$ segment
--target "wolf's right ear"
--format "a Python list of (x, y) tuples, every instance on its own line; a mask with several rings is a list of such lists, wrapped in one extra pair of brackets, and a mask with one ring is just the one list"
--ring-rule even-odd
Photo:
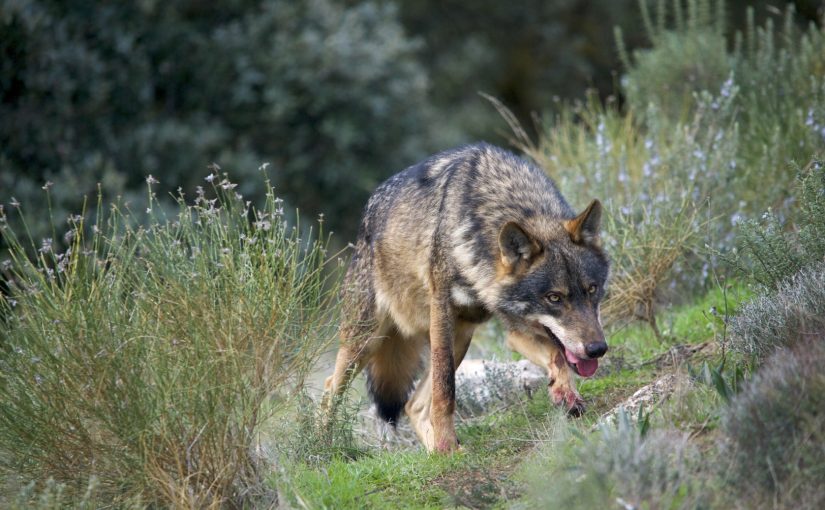
[(502, 228), (499, 235), (499, 245), (501, 252), (502, 261), (507, 268), (512, 270), (521, 262), (525, 262), (529, 263), (533, 258), (541, 252), (541, 245), (526, 232), (521, 226), (514, 222), (508, 222)]
[(583, 212), (573, 219), (564, 222), (564, 226), (574, 243), (586, 243), (599, 246), (599, 234), (602, 211), (602, 206), (599, 200), (594, 199)]

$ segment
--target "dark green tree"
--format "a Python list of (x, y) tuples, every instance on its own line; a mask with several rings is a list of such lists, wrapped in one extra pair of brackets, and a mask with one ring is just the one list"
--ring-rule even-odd
[[(425, 44), (422, 55), (433, 81), (431, 100), (450, 122), (451, 131), (441, 135), (451, 140), (489, 138), (497, 131), (503, 130), (501, 120), (495, 110), (477, 95), (479, 91), (492, 95), (510, 107), (528, 128), (532, 127), (531, 114), (552, 111), (556, 100), (582, 98), (588, 86), (598, 89), (603, 98), (615, 92), (613, 71), (620, 66), (612, 33), (613, 26), (639, 26), (637, 0), (599, 0), (586, 2), (570, 0), (529, 0), (514, 2), (479, 0), (468, 2), (457, 0), (407, 0), (399, 3), (401, 21), (410, 34), (421, 38)], [(645, 42), (641, 33), (637, 39), (627, 38), (630, 46)]]
[(0, 143), (0, 201), (37, 202), (44, 181), (58, 183), (51, 192), (58, 214), (78, 209), (81, 195), (94, 193), (99, 181), (110, 194), (140, 189), (148, 173), (160, 179), (162, 192), (181, 186), (190, 192), (208, 173), (206, 166), (215, 161), (242, 183), (238, 191), (254, 195), (262, 183), (259, 177), (249, 178), (263, 162), (268, 162), (279, 193), (307, 215), (325, 212), (331, 228), (352, 236), (363, 202), (378, 181), (426, 153), (427, 75), (417, 59), (418, 44), (406, 36), (392, 7), (368, 2), (347, 6), (329, 0), (289, 1), (236, 0), (217, 3), (177, 0), (169, 1), (113, 2), (30, 0), (1, 0), (0, 5)]

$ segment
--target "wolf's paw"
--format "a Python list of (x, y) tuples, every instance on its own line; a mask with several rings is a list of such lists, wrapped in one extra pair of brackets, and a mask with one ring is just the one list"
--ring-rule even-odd
[(586, 407), (583, 400), (579, 398), (579, 399), (575, 401), (572, 405), (568, 407), (567, 412), (568, 416), (575, 417), (580, 417), (585, 413)]
[(576, 391), (567, 387), (556, 388), (551, 386), (550, 389), (550, 394), (553, 401), (556, 405), (560, 405), (566, 408), (568, 415), (575, 417), (581, 416), (585, 410), (585, 405), (584, 401)]

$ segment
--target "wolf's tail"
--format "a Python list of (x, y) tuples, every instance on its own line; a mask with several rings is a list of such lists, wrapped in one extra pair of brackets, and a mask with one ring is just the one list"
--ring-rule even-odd
[(421, 350), (415, 342), (404, 339), (390, 337), (383, 342), (366, 367), (367, 385), (369, 393), (376, 406), (378, 416), (390, 424), (395, 426), (402, 411), (408, 400), (416, 380), (422, 369)]

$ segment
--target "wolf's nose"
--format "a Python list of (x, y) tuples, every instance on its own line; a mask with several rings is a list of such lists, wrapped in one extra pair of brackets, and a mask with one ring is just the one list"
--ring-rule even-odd
[(596, 342), (589, 344), (585, 347), (585, 352), (589, 358), (598, 358), (603, 356), (607, 352), (608, 348), (606, 342)]

